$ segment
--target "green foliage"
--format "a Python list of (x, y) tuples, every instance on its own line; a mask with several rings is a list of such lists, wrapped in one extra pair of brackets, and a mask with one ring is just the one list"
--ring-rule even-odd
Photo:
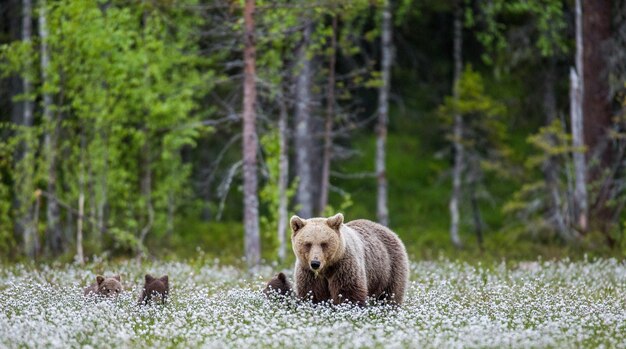
[(353, 203), (351, 194), (347, 192), (341, 192), (340, 195), (342, 200), (336, 208), (329, 204), (324, 208), (323, 212), (323, 216), (328, 217), (334, 215), (339, 212), (344, 212), (350, 209), (350, 207), (355, 203)]
[(458, 99), (450, 96), (445, 99), (444, 104), (439, 108), (439, 113), (451, 131), (455, 115), (460, 114), (463, 120), (463, 127), (461, 139), (455, 139), (451, 132), (447, 135), (449, 140), (461, 142), (467, 154), (467, 171), (472, 181), (479, 182), (483, 177), (483, 171), (491, 171), (507, 177), (506, 159), (510, 156), (511, 151), (506, 143), (507, 135), (507, 129), (504, 105), (486, 94), (483, 80), (480, 74), (468, 66), (454, 88), (458, 91)]
[[(186, 182), (191, 169), (181, 161), (180, 150), (194, 145), (199, 130), (194, 124), (195, 97), (204, 81), (212, 75), (210, 71), (201, 74), (197, 66), (198, 59), (193, 55), (196, 45), (185, 26), (197, 20), (193, 17), (174, 9), (163, 10), (152, 6), (109, 7), (104, 11), (94, 2), (70, 2), (57, 2), (50, 10), (51, 48), (53, 55), (51, 72), (59, 75), (57, 90), (63, 90), (69, 100), (67, 112), (75, 117), (67, 121), (67, 132), (79, 132), (73, 143), (63, 145), (72, 153), (76, 162), (65, 162), (67, 175), (88, 176), (94, 189), (93, 204), (97, 207), (107, 206), (109, 214), (104, 225), (111, 227), (110, 231), (121, 248), (141, 244), (139, 233), (143, 228), (161, 235), (167, 230), (168, 221), (167, 210), (174, 210), (189, 193)], [(66, 201), (75, 203), (81, 179), (67, 181), (72, 188)], [(177, 31), (172, 31), (167, 23), (177, 21)], [(142, 188), (142, 181), (149, 181), (149, 188)], [(83, 61), (81, 65), (71, 64), (76, 60)], [(104, 212), (91, 212), (101, 217)], [(155, 212), (151, 218), (150, 205)]]
[[(528, 143), (533, 146), (534, 152), (525, 162), (526, 172), (530, 178), (526, 179), (520, 189), (516, 191), (502, 209), (505, 214), (517, 218), (517, 222), (510, 225), (508, 229), (519, 232), (520, 234), (529, 233), (535, 238), (554, 239), (556, 231), (553, 213), (554, 207), (554, 194), (558, 195), (561, 206), (556, 208), (563, 217), (568, 221), (568, 199), (566, 194), (573, 175), (571, 157), (574, 152), (583, 152), (585, 149), (577, 149), (571, 145), (571, 136), (566, 132), (560, 120), (555, 120), (551, 123), (539, 129), (538, 133), (528, 136)], [(549, 165), (559, 170), (556, 174), (555, 183), (549, 183), (544, 173)]]
[[(477, 37), (487, 50), (481, 55), (485, 62), (498, 65), (514, 64), (521, 61), (530, 59), (534, 55), (544, 57), (560, 55), (568, 52), (567, 39), (567, 25), (564, 13), (564, 4), (562, 0), (496, 0), (481, 2), (481, 23), (484, 27), (477, 33)], [(521, 45), (517, 42), (512, 42), (514, 37), (520, 35), (529, 38), (530, 45)]]
[[(47, 42), (51, 59), (48, 72), (49, 79), (36, 93), (48, 92), (54, 95), (53, 117), (60, 119), (58, 149), (45, 149), (54, 152), (61, 158), (59, 172), (61, 188), (58, 199), (76, 210), (79, 192), (86, 195), (86, 234), (88, 239), (102, 239), (102, 233), (107, 231), (113, 239), (111, 248), (142, 250), (142, 229), (159, 236), (173, 229), (173, 213), (191, 194), (188, 181), (191, 169), (181, 158), (181, 149), (194, 147), (199, 134), (206, 131), (197, 121), (198, 98), (212, 88), (209, 79), (214, 75), (206, 60), (199, 56), (193, 29), (203, 21), (195, 13), (174, 7), (160, 7), (150, 3), (121, 4), (113, 3), (105, 8), (97, 1), (55, 1), (47, 8), (49, 36)], [(41, 187), (48, 180), (45, 174), (40, 182), (35, 176), (38, 161), (32, 157), (42, 155), (30, 150), (16, 165), (15, 171), (23, 175), (16, 179), (16, 195), (28, 210), (35, 186)], [(25, 42), (4, 47), (2, 51), (3, 72), (30, 76), (33, 65), (23, 65), (24, 57), (37, 57), (34, 47)], [(37, 149), (38, 133), (34, 129), (18, 131), (14, 142), (22, 142), (31, 150)], [(44, 124), (42, 129), (49, 133), (54, 127)]]

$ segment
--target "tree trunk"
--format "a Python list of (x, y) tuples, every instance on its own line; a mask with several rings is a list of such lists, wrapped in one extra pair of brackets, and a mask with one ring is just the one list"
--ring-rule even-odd
[[(32, 85), (28, 78), (24, 77), (22, 80), (23, 84), (23, 93), (28, 97), (24, 100), (23, 109), (23, 117), (22, 124), (27, 127), (33, 126), (33, 113), (34, 105), (30, 95), (32, 91)], [(22, 23), (22, 41), (26, 42), (30, 42), (32, 37), (32, 4), (31, 0), (23, 0), (22, 5), (23, 18)]]
[(277, 230), (279, 246), (278, 253), (279, 261), (282, 262), (286, 259), (286, 233), (288, 216), (287, 207), (287, 192), (289, 173), (288, 142), (288, 127), (287, 122), (288, 114), (284, 95), (281, 95), (280, 109), (280, 113), (278, 125), (279, 129), (279, 144), (280, 148), (279, 159), (279, 181), (278, 185), (279, 189), (279, 201), (278, 224), (278, 232)]
[(41, 203), (41, 192), (38, 188), (35, 193), (35, 199), (33, 216), (32, 223), (32, 229), (33, 231), (32, 236), (34, 240), (33, 243), (34, 252), (34, 256), (36, 256), (37, 252), (40, 251), (39, 231), (38, 226), (39, 228), (39, 219)]
[(385, 162), (389, 101), (390, 79), (390, 75), (392, 60), (392, 17), (390, 0), (384, 0), (382, 22), (381, 53), (382, 57), (381, 66), (381, 76), (382, 82), (379, 90), (378, 113), (378, 122), (376, 132), (377, 139), (376, 144), (376, 158), (375, 162), (377, 182), (377, 217), (379, 223), (386, 226), (389, 225), (389, 220), (387, 198), (387, 193), (388, 189), (386, 173), (386, 166)]
[(84, 203), (85, 197), (84, 193), (85, 189), (85, 158), (84, 154), (86, 145), (86, 140), (85, 129), (83, 129), (80, 136), (81, 140), (80, 161), (79, 187), (78, 208), (77, 222), (76, 241), (77, 254), (76, 257), (77, 261), (82, 265), (84, 263), (83, 242), (83, 230), (84, 208)]
[[(14, 123), (19, 124), (23, 123), (23, 103), (14, 103), (12, 100), (23, 92), (23, 79), (16, 75), (13, 76), (7, 77), (5, 81), (0, 80), (3, 84), (0, 85), (0, 91), (5, 92), (0, 94), (0, 108), (4, 109), (6, 117), (6, 111), (11, 110), (11, 118)], [(23, 40), (24, 14), (24, 7), (23, 0), (9, 0), (7, 6), (7, 13), (8, 35), (7, 39), (11, 41), (18, 40)], [(28, 23), (32, 23), (32, 12), (27, 12), (31, 19)], [(19, 228), (16, 224), (18, 230)], [(16, 232), (21, 232), (16, 230)]]
[[(611, 168), (614, 162), (611, 145), (608, 132), (612, 125), (611, 103), (609, 97), (608, 56), (605, 45), (611, 37), (612, 5), (610, 0), (582, 1), (582, 62), (583, 70), (578, 72), (579, 76), (582, 80), (582, 110), (584, 133), (584, 141), (588, 151), (588, 169), (587, 184), (593, 183), (600, 188), (596, 198), (590, 208), (591, 213), (590, 224), (605, 233), (611, 228), (612, 209), (607, 206), (607, 201), (611, 199), (614, 190), (613, 179), (607, 170)], [(613, 239), (606, 233), (608, 245), (613, 245)]]
[(296, 132), (296, 136), (297, 142), (295, 142), (296, 159), (296, 174), (299, 179), (297, 194), (298, 202), (300, 206), (299, 215), (305, 218), (310, 218), (313, 214), (312, 187), (311, 160), (308, 156), (312, 145), (311, 139), (312, 137), (310, 128), (311, 86), (311, 60), (307, 54), (312, 28), (312, 24), (308, 21), (304, 28), (303, 38), (297, 53), (299, 71), (296, 72), (297, 76), (296, 82), (296, 106), (295, 110)]
[(325, 125), (324, 140), (323, 165), (322, 170), (322, 179), (320, 189), (319, 216), (323, 216), (324, 211), (328, 203), (330, 168), (332, 153), (332, 139), (331, 135), (332, 131), (334, 115), (335, 97), (335, 76), (336, 54), (336, 41), (337, 19), (337, 15), (333, 13), (332, 22), (331, 49), (331, 54), (329, 64), (329, 70), (327, 88), (327, 95), (326, 99), (327, 105)]
[[(609, 159), (609, 150), (606, 145), (607, 131), (611, 124), (611, 109), (609, 97), (609, 84), (607, 72), (607, 60), (604, 46), (611, 36), (611, 0), (598, 0), (588, 1), (576, 0), (577, 9), (582, 1), (582, 28), (577, 28), (577, 42), (582, 41), (581, 53), (577, 52), (577, 70), (579, 66), (583, 69), (578, 71), (578, 75), (582, 80), (583, 100), (582, 104), (584, 121), (585, 136), (585, 143), (589, 150), (590, 155), (597, 154), (600, 161), (599, 167), (600, 171), (605, 168)], [(596, 179), (591, 176), (590, 180)]]
[(257, 190), (257, 166), (256, 162), (257, 148), (256, 119), (256, 66), (255, 27), (254, 20), (255, 0), (246, 0), (244, 11), (245, 32), (244, 37), (244, 62), (245, 66), (244, 79), (243, 120), (243, 152), (244, 208), (245, 248), (246, 259), (250, 268), (257, 266), (260, 262), (260, 247), (259, 216)]
[[(33, 137), (30, 130), (33, 124), (33, 117), (34, 103), (30, 96), (32, 92), (32, 86), (30, 80), (26, 77), (22, 77), (22, 88), (23, 92), (26, 96), (23, 103), (21, 119), (17, 122), (24, 127), (24, 132), (28, 139), (20, 143), (19, 147), (16, 153), (16, 162), (26, 159), (26, 166), (29, 166), (30, 139)], [(16, 198), (16, 212), (23, 212), (23, 216), (20, 217), (18, 226), (21, 231), (23, 237), (25, 254), (32, 259), (34, 258), (38, 248), (37, 243), (36, 232), (31, 211), (32, 205), (30, 200), (22, 202), (20, 198)], [(31, 0), (22, 0), (22, 30), (21, 37), (23, 42), (30, 42), (32, 37), (32, 4)], [(23, 200), (27, 196), (22, 196)], [(29, 184), (28, 189), (31, 189)]]
[[(457, 112), (454, 118), (453, 135), (454, 158), (453, 177), (453, 186), (452, 195), (449, 206), (451, 216), (450, 235), (453, 245), (458, 248), (462, 248), (462, 244), (459, 234), (459, 224), (460, 218), (459, 209), (459, 205), (461, 197), (461, 184), (464, 160), (464, 150), (462, 142), (463, 124), (462, 116)], [(458, 82), (462, 73), (462, 22), (463, 10), (462, 3), (458, 2), (454, 16), (453, 41), (454, 76), (453, 81), (453, 97), (457, 103), (459, 98)]]
[(143, 175), (141, 179), (141, 193), (146, 203), (146, 221), (144, 226), (140, 232), (137, 249), (137, 259), (140, 261), (143, 256), (145, 251), (144, 242), (146, 237), (151, 231), (154, 221), (154, 210), (152, 202), (152, 182), (151, 159), (151, 152), (149, 132), (146, 127), (144, 131), (145, 135), (145, 142), (142, 148), (142, 155), (141, 170), (143, 170)]
[(57, 255), (63, 251), (63, 242), (61, 234), (60, 219), (60, 212), (57, 200), (57, 173), (56, 154), (58, 130), (59, 125), (52, 113), (52, 95), (44, 88), (49, 81), (48, 73), (50, 60), (47, 43), (48, 35), (48, 31), (46, 21), (47, 9), (46, 0), (41, 0), (40, 4), (39, 21), (39, 32), (41, 43), (41, 65), (42, 83), (44, 84), (43, 101), (43, 119), (47, 129), (45, 133), (44, 141), (48, 159), (48, 178), (47, 189), (48, 197), (46, 215), (47, 219), (46, 232), (48, 248), (53, 254)]
[(473, 217), (477, 240), (478, 247), (482, 253), (483, 250), (483, 223), (477, 198), (476, 193), (476, 183), (472, 183), (471, 188), (470, 187), (471, 192), (470, 197)]
[(586, 180), (585, 182), (586, 172), (585, 155), (583, 151), (584, 147), (583, 132), (583, 118), (581, 105), (582, 99), (581, 93), (582, 88), (580, 80), (580, 75), (572, 68), (570, 71), (570, 80), (571, 84), (570, 89), (571, 118), (572, 136), (572, 145), (576, 150), (573, 155), (575, 179), (574, 200), (576, 205), (575, 210), (576, 221), (581, 231), (585, 232), (587, 229), (587, 212), (588, 210), (587, 201)]
[(83, 242), (83, 228), (84, 206), (84, 185), (81, 180), (79, 196), (78, 203), (78, 207), (77, 230), (76, 242), (77, 250), (77, 254), (76, 258), (78, 262), (82, 265), (84, 263)]
[(575, 179), (574, 200), (576, 205), (574, 209), (576, 222), (582, 232), (586, 232), (588, 225), (588, 209), (586, 183), (586, 166), (585, 155), (583, 151), (585, 144), (584, 133), (588, 132), (583, 129), (584, 119), (583, 109), (584, 93), (584, 83), (580, 80), (584, 78), (586, 69), (583, 59), (584, 46), (583, 37), (583, 18), (581, 3), (582, 0), (576, 0), (575, 8), (576, 18), (576, 55), (575, 59), (576, 67), (570, 70), (570, 103), (571, 113), (572, 143), (576, 150), (573, 155)]

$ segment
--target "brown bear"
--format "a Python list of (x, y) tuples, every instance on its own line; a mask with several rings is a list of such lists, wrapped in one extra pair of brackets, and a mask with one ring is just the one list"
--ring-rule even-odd
[(121, 293), (123, 289), (121, 281), (120, 275), (115, 275), (111, 277), (106, 278), (101, 275), (97, 275), (96, 282), (84, 289), (84, 295), (87, 296), (91, 294), (100, 296), (113, 297), (117, 296)]
[(328, 218), (319, 218), (303, 219), (294, 215), (290, 221), (292, 246), (296, 257), (295, 272), (295, 293), (300, 298), (311, 298), (314, 303), (332, 300), (334, 305), (347, 301), (364, 306), (369, 296), (379, 300), (384, 299), (399, 305), (403, 302), (408, 282), (409, 270), (408, 258), (405, 247), (397, 235), (386, 227), (368, 220), (355, 220), (344, 224), (344, 216), (340, 213)]
[(139, 300), (139, 304), (143, 304), (147, 305), (151, 301), (158, 303), (165, 304), (167, 297), (169, 293), (169, 288), (168, 275), (165, 275), (159, 278), (156, 278), (149, 274), (145, 274), (145, 283), (141, 294)]
[(264, 290), (264, 294), (269, 297), (273, 293), (277, 293), (283, 295), (287, 295), (292, 292), (292, 288), (291, 284), (284, 273), (280, 272), (271, 279), (267, 284)]

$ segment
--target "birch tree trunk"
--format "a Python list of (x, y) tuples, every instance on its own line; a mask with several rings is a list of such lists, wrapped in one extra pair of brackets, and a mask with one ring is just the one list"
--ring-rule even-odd
[(336, 41), (337, 19), (337, 15), (333, 13), (332, 24), (331, 47), (331, 55), (329, 59), (329, 72), (327, 86), (327, 95), (326, 99), (327, 105), (325, 125), (322, 176), (318, 216), (323, 216), (323, 213), (328, 203), (330, 168), (332, 153), (332, 139), (331, 135), (333, 125), (335, 101), (335, 76), (336, 54)]
[(390, 0), (385, 0), (383, 5), (382, 26), (381, 49), (382, 58), (381, 65), (381, 76), (382, 82), (379, 90), (378, 113), (378, 122), (376, 132), (377, 136), (376, 147), (376, 158), (375, 163), (377, 182), (377, 217), (380, 224), (387, 226), (389, 225), (389, 219), (387, 199), (388, 184), (387, 183), (385, 157), (386, 159), (386, 147), (388, 116), (389, 102), (390, 78), (390, 74), (392, 59), (392, 17)]
[(297, 200), (300, 206), (299, 215), (304, 218), (308, 218), (312, 217), (313, 213), (311, 166), (309, 155), (312, 137), (310, 128), (311, 86), (311, 60), (308, 56), (308, 49), (312, 28), (312, 24), (309, 20), (305, 26), (302, 41), (298, 50), (298, 67), (295, 90), (296, 90), (296, 106), (295, 110), (296, 132), (296, 142), (294, 142), (296, 157), (296, 174), (299, 179), (297, 194)]
[[(451, 216), (450, 235), (453, 245), (458, 248), (462, 248), (462, 244), (459, 234), (459, 224), (460, 218), (459, 209), (459, 205), (461, 197), (461, 183), (464, 164), (464, 150), (462, 142), (463, 132), (463, 122), (462, 117), (458, 111), (454, 118), (453, 135), (454, 158), (452, 195), (449, 206)], [(457, 103), (459, 98), (458, 84), (462, 71), (462, 22), (463, 8), (460, 0), (455, 10), (453, 29), (453, 52), (454, 66), (453, 89), (453, 97)]]
[(79, 182), (78, 212), (77, 223), (76, 240), (76, 244), (77, 252), (76, 259), (81, 265), (84, 263), (83, 242), (83, 229), (84, 207), (84, 203), (85, 197), (84, 193), (85, 189), (85, 158), (84, 154), (86, 145), (86, 141), (85, 130), (83, 129), (81, 133), (80, 169)]
[[(31, 209), (32, 206), (30, 201), (21, 202), (18, 198), (16, 201), (17, 212), (24, 212), (20, 219), (19, 224), (23, 237), (25, 254), (33, 260), (39, 247), (33, 220)], [(33, 124), (33, 116), (34, 104), (30, 96), (32, 89), (31, 81), (26, 77), (21, 78), (23, 93), (28, 97), (23, 101), (22, 116), (19, 122), (26, 129), (30, 129)], [(30, 42), (32, 37), (32, 4), (31, 0), (22, 0), (22, 30), (21, 37), (23, 42)], [(16, 160), (20, 161), (23, 159), (29, 160), (30, 147), (29, 140), (27, 140), (21, 143), (16, 155)], [(29, 139), (32, 138), (30, 132), (26, 131)], [(32, 185), (28, 185), (30, 190)]]
[(580, 77), (573, 67), (570, 71), (570, 80), (571, 84), (570, 89), (571, 118), (572, 136), (572, 145), (578, 150), (573, 154), (575, 178), (574, 200), (576, 205), (575, 212), (577, 223), (582, 232), (587, 230), (587, 193), (585, 185), (586, 169), (584, 149), (583, 132), (583, 120), (581, 104), (582, 100), (581, 95), (582, 86), (580, 81)]
[(257, 169), (256, 158), (257, 152), (256, 115), (256, 59), (254, 14), (255, 10), (255, 0), (245, 0), (244, 19), (245, 26), (244, 41), (245, 45), (244, 52), (244, 62), (245, 66), (244, 77), (243, 122), (243, 158), (244, 202), (245, 255), (250, 269), (260, 264), (260, 242), (257, 188)]
[(84, 185), (82, 182), (81, 185), (79, 195), (78, 209), (77, 228), (76, 244), (77, 246), (77, 254), (76, 258), (82, 266), (84, 262), (83, 243), (83, 228), (84, 206), (84, 202), (85, 198), (84, 193)]
[[(23, 14), (22, 19), (22, 41), (26, 42), (30, 42), (32, 37), (32, 0), (23, 0), (22, 5), (23, 6), (22, 11)], [(33, 111), (34, 107), (32, 99), (29, 97), (24, 100), (23, 109), (23, 115), (22, 124), (27, 127), (33, 126)], [(28, 78), (24, 77), (22, 80), (23, 86), (23, 91), (26, 96), (29, 96), (32, 91), (32, 85)]]
[(48, 72), (50, 63), (49, 53), (47, 43), (48, 38), (47, 19), (47, 9), (46, 0), (40, 0), (39, 23), (39, 32), (41, 43), (41, 70), (43, 87), (43, 119), (47, 128), (44, 139), (45, 147), (47, 154), (48, 165), (47, 202), (46, 216), (47, 220), (46, 230), (47, 242), (49, 250), (54, 254), (58, 254), (62, 252), (63, 246), (60, 223), (60, 212), (57, 200), (57, 174), (56, 153), (58, 129), (58, 123), (55, 119), (52, 113), (52, 95), (46, 90), (46, 86), (49, 82)]
[(583, 54), (584, 50), (582, 20), (582, 9), (581, 0), (576, 0), (575, 8), (576, 18), (576, 54), (575, 61), (576, 67), (570, 70), (570, 103), (571, 113), (572, 143), (575, 148), (579, 150), (573, 154), (575, 174), (575, 185), (574, 196), (576, 205), (575, 212), (577, 224), (583, 232), (587, 230), (588, 224), (587, 213), (588, 215), (588, 209), (586, 185), (586, 168), (585, 155), (582, 150), (585, 145), (583, 129), (584, 118), (583, 111), (584, 83), (579, 80), (584, 77)]
[(279, 180), (278, 184), (279, 190), (279, 201), (278, 224), (278, 228), (277, 232), (279, 245), (278, 252), (279, 261), (282, 262), (286, 259), (286, 240), (288, 213), (287, 210), (287, 192), (289, 173), (288, 141), (287, 137), (288, 133), (288, 125), (287, 121), (288, 115), (284, 94), (281, 95), (280, 112), (278, 124), (279, 132)]
[(154, 208), (152, 202), (152, 180), (151, 157), (151, 152), (149, 132), (146, 126), (144, 129), (145, 139), (142, 149), (142, 155), (141, 168), (143, 171), (143, 175), (140, 182), (141, 193), (146, 203), (146, 219), (144, 227), (141, 229), (137, 247), (137, 261), (141, 263), (141, 259), (144, 255), (145, 250), (144, 243), (146, 237), (151, 231), (154, 221)]

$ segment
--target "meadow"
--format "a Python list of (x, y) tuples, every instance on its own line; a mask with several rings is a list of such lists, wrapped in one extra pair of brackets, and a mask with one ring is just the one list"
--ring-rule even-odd
[[(411, 282), (405, 305), (399, 308), (384, 305), (356, 308), (345, 306), (315, 305), (290, 299), (267, 299), (260, 290), (277, 267), (265, 266), (252, 275), (240, 269), (211, 260), (180, 262), (153, 262), (139, 266), (132, 260), (110, 264), (95, 260), (85, 266), (73, 264), (36, 265), (22, 264), (3, 267), (0, 272), (0, 348), (90, 348), (135, 347), (139, 348), (196, 347), (280, 348), (325, 347), (335, 348), (378, 347), (622, 347), (626, 346), (626, 263), (611, 259), (599, 259), (591, 261), (540, 261), (511, 264), (470, 264), (445, 260), (412, 262), (411, 267)], [(170, 275), (171, 297), (167, 305), (137, 306), (137, 299), (145, 272)], [(116, 301), (83, 298), (83, 287), (92, 282), (96, 273), (121, 273), (125, 291)]]

